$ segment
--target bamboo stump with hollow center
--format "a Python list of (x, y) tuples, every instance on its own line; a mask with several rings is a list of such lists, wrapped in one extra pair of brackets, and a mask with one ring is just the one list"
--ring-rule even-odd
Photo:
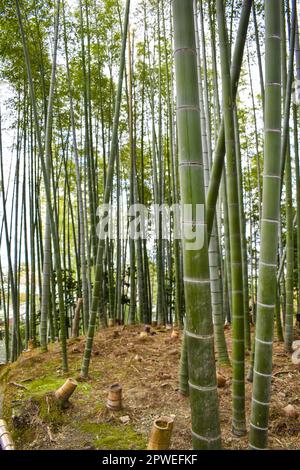
[(148, 446), (148, 450), (168, 450), (170, 446), (172, 430), (173, 430), (174, 419), (170, 417), (166, 416), (162, 416), (155, 420), (151, 432), (149, 441)]
[(13, 441), (9, 431), (8, 432), (7, 426), (5, 421), (1, 419), (0, 422), (0, 449), (3, 450), (15, 450)]
[(116, 383), (112, 385), (111, 385), (108, 392), (107, 404), (107, 408), (116, 411), (120, 410), (122, 407), (122, 388), (120, 384)]
[(65, 408), (68, 407), (69, 403), (69, 399), (74, 392), (78, 385), (77, 381), (71, 378), (68, 378), (66, 382), (54, 393), (56, 400), (60, 403), (61, 407)]

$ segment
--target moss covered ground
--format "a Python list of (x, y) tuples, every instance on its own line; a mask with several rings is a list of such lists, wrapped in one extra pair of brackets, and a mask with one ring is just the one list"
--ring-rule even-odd
[[(0, 368), (0, 393), (3, 397), (3, 414), (13, 435), (17, 449), (31, 450), (46, 449), (106, 449), (146, 449), (153, 420), (162, 414), (175, 417), (172, 439), (172, 449), (191, 449), (190, 400), (178, 394), (178, 372), (181, 343), (181, 338), (172, 339), (170, 329), (156, 329), (154, 336), (140, 338), (141, 326), (110, 328), (96, 334), (88, 380), (78, 382), (78, 386), (71, 398), (69, 408), (61, 410), (54, 399), (54, 393), (68, 377), (79, 378), (85, 342), (84, 338), (68, 340), (69, 372), (65, 375), (62, 370), (59, 344), (50, 345), (48, 353), (41, 353), (39, 349), (23, 353), (16, 363)], [(275, 342), (269, 441), (270, 447), (276, 449), (300, 449), (300, 417), (293, 421), (282, 415), (282, 408), (290, 403), (300, 411), (300, 366), (294, 366), (282, 343)], [(226, 378), (225, 386), (219, 389), (220, 413), (223, 447), (233, 449), (248, 449), (248, 437), (236, 438), (231, 433), (231, 395), (232, 373), (229, 367), (220, 371)], [(109, 385), (118, 382), (123, 386), (123, 409), (114, 413), (106, 408), (106, 402)], [(246, 406), (248, 421), (250, 412), (252, 384), (246, 383)], [(231, 353), (231, 332), (229, 328), (225, 332), (229, 349)], [(250, 356), (245, 358), (248, 365)]]

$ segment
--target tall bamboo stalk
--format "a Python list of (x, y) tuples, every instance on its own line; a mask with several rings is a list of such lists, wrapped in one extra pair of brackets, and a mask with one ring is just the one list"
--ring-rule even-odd
[[(50, 219), (48, 207), (46, 209), (46, 214), (44, 240), (44, 251), (43, 274), (41, 309), (40, 337), (41, 347), (42, 351), (47, 351), (47, 323), (50, 300), (50, 288), (51, 244), (51, 238)], [(47, 171), (50, 176), (51, 172), (51, 139), (52, 131), (53, 109), (54, 93), (55, 89), (56, 69), (59, 27), (60, 9), (60, 0), (57, 0), (56, 5), (56, 11), (54, 31), (54, 38), (53, 51), (52, 66), (50, 87), (47, 112), (45, 136), (45, 154)]]
[(65, 52), (66, 60), (67, 78), (69, 95), (70, 105), (70, 111), (73, 145), (75, 163), (76, 179), (77, 192), (79, 224), (79, 233), (80, 253), (82, 292), (83, 306), (83, 321), (84, 331), (87, 331), (89, 320), (89, 301), (88, 288), (87, 271), (86, 248), (86, 223), (84, 215), (84, 209), (82, 189), (82, 181), (80, 164), (78, 152), (75, 117), (73, 99), (73, 95), (69, 62), (69, 57), (67, 43), (67, 37), (66, 22), (64, 12), (63, 13), (64, 17), (63, 20), (64, 34)]
[(280, 17), (278, 13), (280, 9), (280, 0), (266, 1), (265, 0), (265, 129), (263, 191), (261, 229), (261, 242), (259, 272), (255, 348), (254, 373), (250, 428), (250, 449), (263, 449), (267, 447), (269, 408), (272, 371), (272, 354), (274, 318), (276, 299), (276, 277), (277, 261), (278, 231), (280, 212), (281, 166), (280, 150), (281, 146), (281, 71), (278, 65), (280, 58)]
[(229, 228), (231, 255), (232, 289), (232, 339), (233, 343), (232, 350), (233, 377), (232, 388), (232, 429), (234, 434), (239, 435), (244, 435), (246, 431), (245, 422), (245, 396), (244, 373), (244, 323), (243, 284), (241, 236), (237, 171), (235, 143), (233, 104), (230, 77), (228, 47), (224, 4), (222, 0), (217, 0), (217, 14), (219, 34), (222, 78), (222, 89), (223, 109), (227, 165), (226, 169), (228, 188)]
[(187, 239), (183, 238), (184, 278), (186, 305), (186, 326), (185, 333), (187, 342), (189, 373), (189, 384), (192, 414), (192, 432), (194, 449), (219, 449), (221, 445), (213, 339), (213, 331), (211, 305), (207, 239), (206, 226), (196, 216), (196, 205), (205, 205), (205, 195), (201, 146), (199, 100), (197, 76), (197, 60), (195, 40), (193, 6), (193, 0), (173, 0), (175, 74), (177, 94), (177, 115), (179, 162), (182, 204), (193, 204), (193, 217), (183, 218), (183, 226), (192, 230), (199, 228), (204, 231), (204, 243), (201, 249), (193, 250)]
[[(224, 119), (222, 120), (214, 153), (213, 165), (212, 165), (210, 181), (207, 197), (207, 218), (208, 232), (209, 238), (211, 232), (218, 194), (220, 184), (222, 175), (225, 152), (225, 142)], [(241, 13), (233, 55), (230, 74), (231, 80), (231, 91), (232, 99), (235, 100), (238, 87), (239, 78), (242, 64), (243, 55), (252, 3), (252, 0), (244, 0)]]
[[(122, 45), (120, 59), (120, 63), (118, 83), (115, 105), (115, 110), (111, 141), (111, 148), (108, 168), (104, 193), (103, 200), (103, 204), (109, 204), (111, 195), (113, 179), (114, 166), (117, 150), (118, 129), (120, 113), (122, 88), (125, 63), (126, 42), (128, 30), (128, 26), (130, 5), (130, 0), (126, 0), (126, 4), (123, 28)], [(89, 326), (81, 371), (82, 377), (86, 378), (88, 373), (94, 337), (98, 307), (99, 303), (99, 298), (102, 294), (102, 267), (105, 244), (105, 240), (100, 239), (98, 242), (97, 255), (94, 278), (94, 282), (91, 309)]]
[[(295, 47), (295, 32), (296, 10), (296, 0), (292, 1), (292, 10), (289, 59), (288, 70), (284, 102), (285, 110), (283, 128), (283, 133), (281, 153), (281, 159), (285, 164), (285, 177), (286, 199), (286, 236), (287, 258), (286, 283), (286, 307), (285, 330), (285, 348), (287, 352), (292, 352), (293, 330), (293, 313), (294, 294), (293, 290), (294, 280), (294, 262), (293, 211), (292, 188), (292, 176), (289, 133), (289, 128), (291, 101), (291, 95), (293, 76), (294, 53)], [(286, 61), (283, 65), (284, 70), (283, 75), (286, 75)], [(284, 17), (284, 9), (282, 13)], [(285, 36), (283, 33), (283, 41)]]
[(16, 0), (16, 8), (19, 26), (22, 42), (25, 60), (31, 100), (35, 130), (37, 140), (39, 160), (41, 164), (45, 188), (48, 211), (49, 211), (51, 233), (53, 242), (56, 270), (59, 299), (59, 306), (61, 338), (62, 358), (64, 371), (68, 371), (68, 365), (66, 341), (66, 329), (65, 316), (64, 299), (62, 287), (62, 276), (60, 250), (57, 228), (57, 218), (56, 211), (52, 209), (51, 194), (49, 177), (44, 156), (39, 123), (39, 119), (32, 75), (30, 58), (19, 4), (19, 0)]
[[(211, 299), (214, 324), (215, 338), (215, 342), (218, 360), (219, 365), (230, 365), (224, 331), (222, 288), (222, 284), (220, 274), (220, 259), (218, 235), (217, 220), (215, 216), (214, 223), (209, 244), (209, 262), (211, 285), (211, 291), (212, 299)], [(207, 133), (207, 129), (211, 127), (206, 123), (209, 118), (209, 114), (205, 113), (203, 95), (203, 91), (201, 75), (200, 53), (198, 27), (197, 8), (197, 2), (194, 0), (195, 28), (195, 32), (197, 56), (198, 82), (201, 125), (203, 162), (204, 168), (204, 183), (206, 193), (208, 188), (211, 162), (211, 153), (209, 150), (210, 146), (211, 132)], [(203, 13), (201, 9), (201, 22), (203, 30)], [(204, 81), (207, 81), (207, 72), (204, 75)], [(208, 105), (208, 95), (206, 101), (206, 108)], [(203, 32), (201, 38), (203, 43), (204, 37)], [(205, 52), (205, 48), (203, 48), (202, 57)], [(204, 71), (207, 65), (204, 63)]]

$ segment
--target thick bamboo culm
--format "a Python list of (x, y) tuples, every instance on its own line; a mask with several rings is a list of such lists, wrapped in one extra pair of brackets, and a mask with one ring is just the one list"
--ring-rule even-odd
[(117, 411), (121, 409), (122, 407), (122, 388), (120, 384), (116, 383), (112, 385), (111, 385), (108, 392), (107, 405), (108, 408), (112, 410)]
[(0, 446), (1, 450), (15, 450), (14, 447), (13, 441), (9, 431), (8, 432), (7, 426), (5, 421), (1, 419), (0, 422)]
[(154, 421), (152, 428), (148, 445), (148, 450), (168, 450), (170, 446), (172, 430), (173, 430), (174, 419), (170, 417), (166, 416), (162, 416)]
[(74, 392), (77, 387), (78, 383), (73, 379), (72, 378), (68, 378), (66, 382), (55, 392), (55, 395), (56, 399), (62, 403), (66, 403)]

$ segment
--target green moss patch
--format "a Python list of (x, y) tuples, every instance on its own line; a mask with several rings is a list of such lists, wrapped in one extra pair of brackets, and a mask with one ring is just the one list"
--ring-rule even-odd
[[(26, 389), (28, 389), (24, 391), (24, 396), (31, 396), (40, 395), (44, 393), (54, 392), (64, 384), (67, 378), (61, 377), (56, 377), (50, 374), (41, 377), (37, 379), (26, 383)], [(79, 382), (77, 388), (74, 393), (74, 396), (79, 393), (84, 395), (88, 395), (91, 390), (91, 384), (84, 382)]]
[(135, 432), (132, 426), (128, 425), (117, 425), (109, 423), (84, 423), (79, 427), (83, 432), (88, 434), (93, 438), (93, 443), (97, 449), (129, 450), (132, 449), (141, 450), (146, 448), (146, 440), (144, 436)]
[(26, 383), (26, 395), (28, 395), (32, 396), (37, 394), (39, 395), (43, 393), (52, 392), (50, 391), (55, 391), (60, 387), (62, 386), (66, 379), (62, 378), (58, 378), (51, 375), (48, 375)]

